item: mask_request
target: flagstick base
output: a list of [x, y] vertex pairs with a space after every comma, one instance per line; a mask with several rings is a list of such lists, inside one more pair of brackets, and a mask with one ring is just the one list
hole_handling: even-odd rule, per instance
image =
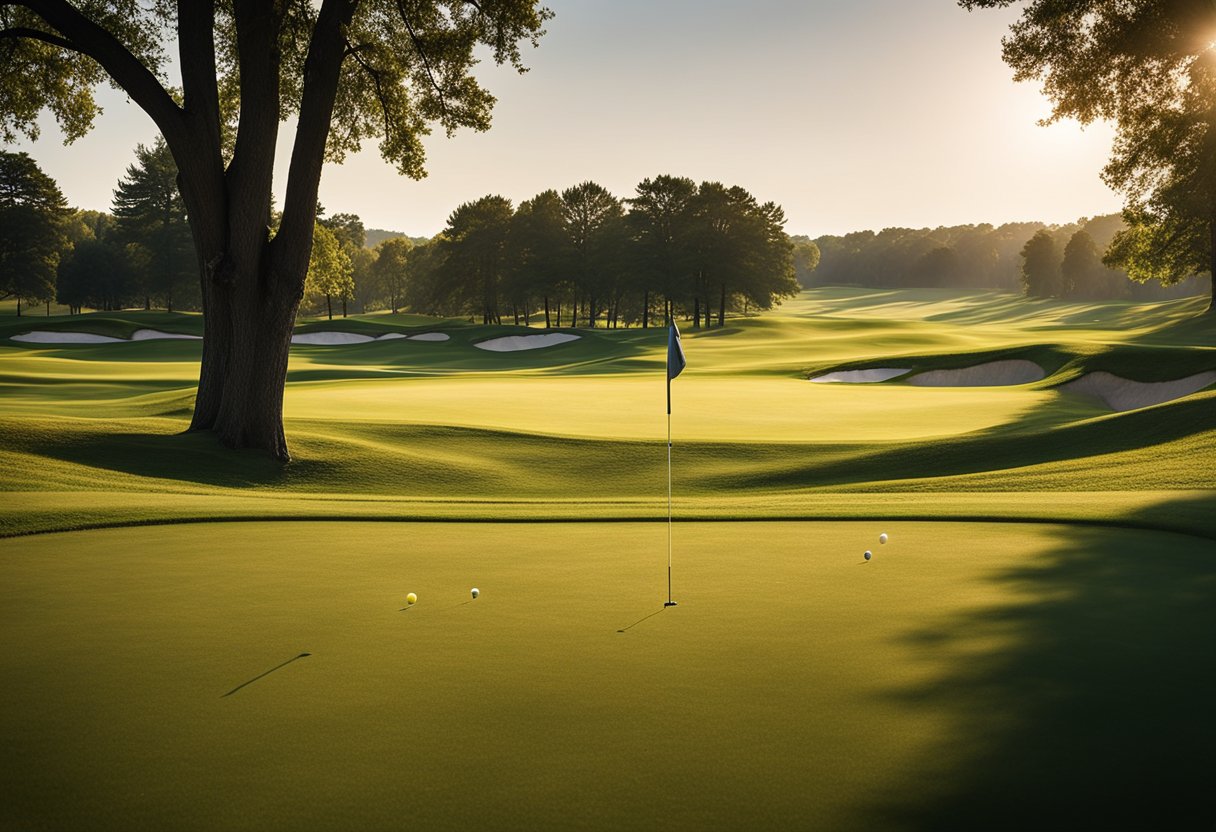
[[677, 602], [671, 601], [667, 602], [665, 602], [664, 607], [673, 607], [678, 605]]

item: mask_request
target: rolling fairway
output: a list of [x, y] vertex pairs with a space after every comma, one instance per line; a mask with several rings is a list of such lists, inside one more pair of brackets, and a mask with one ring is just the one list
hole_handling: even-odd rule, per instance
[[[759, 522], [677, 525], [676, 608], [662, 611], [664, 528], [658, 524], [504, 524], [250, 523], [105, 530], [7, 540], [0, 569], [2, 716], [7, 748], [0, 826], [27, 828], [578, 828], [729, 827], [870, 828], [1200, 825], [1211, 818], [1208, 784], [1216, 721], [1203, 706], [1216, 682], [1216, 563], [1209, 543], [1173, 534], [1036, 524]], [[310, 654], [224, 695], [305, 651]], [[420, 603], [401, 612], [410, 590]]]

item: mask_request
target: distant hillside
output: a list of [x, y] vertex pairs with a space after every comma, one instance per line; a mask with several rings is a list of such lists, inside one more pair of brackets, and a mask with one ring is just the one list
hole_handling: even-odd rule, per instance
[[413, 237], [400, 232], [381, 229], [366, 229], [365, 244], [366, 248], [374, 248], [381, 242], [387, 239], [392, 239], [405, 237], [416, 245], [428, 242], [430, 237]]

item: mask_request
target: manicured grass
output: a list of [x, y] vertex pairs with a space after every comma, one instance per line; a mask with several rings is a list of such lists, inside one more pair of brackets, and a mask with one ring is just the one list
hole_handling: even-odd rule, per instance
[[[665, 533], [661, 524], [213, 524], [36, 536], [7, 542], [1, 565], [0, 717], [7, 746], [0, 825], [16, 828], [638, 828], [664, 824], [687, 828], [1021, 828], [1058, 824], [1102, 828], [1204, 826], [1212, 817], [1207, 791], [1216, 721], [1203, 706], [1216, 681], [1212, 547], [1181, 535], [1059, 526], [897, 522], [677, 524], [676, 607], [664, 610]], [[311, 654], [223, 696], [304, 651]], [[409, 591], [421, 597], [416, 608], [400, 612]]]
[[[207, 516], [196, 504], [235, 506], [224, 516], [244, 516], [261, 505], [274, 517], [315, 516], [363, 516], [360, 500], [392, 501], [398, 516], [489, 518], [649, 517], [665, 515], [664, 330], [579, 331], [580, 340], [543, 350], [496, 354], [474, 348], [476, 342], [519, 330], [407, 315], [371, 315], [343, 320], [303, 322], [301, 330], [447, 332], [449, 342], [389, 341], [353, 346], [294, 346], [285, 401], [286, 427], [296, 461], [284, 468], [255, 454], [231, 454], [206, 436], [178, 436], [188, 423], [200, 349], [198, 342], [168, 341], [94, 345], [19, 345], [2, 338], [28, 327], [25, 319], [0, 321], [0, 486], [11, 496], [0, 508], [0, 534], [122, 523], [124, 498], [132, 523]], [[1098, 368], [1144, 380], [1168, 379], [1216, 367], [1216, 336], [1199, 299], [1147, 305], [1038, 302], [987, 293], [895, 292], [826, 289], [809, 292], [770, 315], [733, 321], [728, 328], [684, 332], [689, 369], [673, 384], [676, 510], [681, 517], [858, 517], [851, 505], [908, 516], [909, 507], [881, 495], [933, 494], [909, 515], [1126, 522], [1127, 507], [1167, 503], [1178, 493], [1214, 495], [1210, 471], [1216, 458], [1216, 391], [1142, 410], [1114, 415], [1094, 399], [1059, 392], [1056, 385]], [[821, 370], [865, 366], [956, 367], [1011, 357], [1037, 361], [1050, 375], [1037, 384], [992, 388], [920, 388], [898, 383], [817, 385], [804, 379]], [[199, 316], [124, 311], [62, 319], [62, 327], [127, 335], [141, 327], [201, 331]], [[1166, 527], [1216, 537], [1216, 521], [1189, 510]], [[1008, 500], [981, 499], [990, 514], [977, 515], [971, 495], [1016, 494]], [[1071, 500], [1075, 492], [1109, 493], [1108, 500]]]

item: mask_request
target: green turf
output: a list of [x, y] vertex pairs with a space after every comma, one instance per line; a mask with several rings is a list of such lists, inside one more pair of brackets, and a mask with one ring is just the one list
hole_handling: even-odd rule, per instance
[[[1204, 706], [1216, 681], [1216, 565], [1210, 544], [1179, 535], [1062, 526], [889, 522], [677, 524], [676, 607], [663, 610], [665, 536], [662, 524], [216, 524], [42, 535], [7, 542], [1, 566], [0, 717], [6, 744], [0, 826], [7, 828], [612, 828], [1200, 828], [1212, 819], [1208, 790], [1216, 722]], [[305, 651], [311, 654], [224, 695]], [[410, 590], [421, 600], [402, 613]]]
[[[227, 516], [244, 516], [262, 506], [275, 517], [314, 516], [324, 501], [330, 516], [364, 516], [359, 500], [392, 501], [401, 517], [415, 516], [564, 518], [581, 517], [661, 517], [665, 512], [664, 330], [579, 331], [580, 340], [542, 350], [492, 354], [472, 345], [518, 329], [381, 313], [342, 320], [306, 320], [299, 328], [372, 333], [445, 331], [449, 342], [389, 341], [351, 346], [293, 346], [285, 404], [286, 425], [295, 460], [286, 469], [256, 454], [230, 454], [207, 436], [178, 435], [188, 423], [200, 349], [198, 342], [166, 341], [92, 345], [24, 345], [5, 340], [34, 319], [0, 321], [0, 486], [11, 496], [0, 508], [0, 534], [122, 523], [124, 499], [131, 522], [199, 518], [209, 504], [235, 506]], [[1059, 392], [1057, 385], [1097, 368], [1144, 380], [1161, 380], [1216, 368], [1216, 337], [1198, 299], [1154, 304], [1068, 304], [977, 293], [823, 290], [807, 292], [772, 315], [734, 320], [726, 329], [684, 332], [690, 367], [673, 385], [677, 515], [687, 517], [857, 517], [851, 505], [903, 517], [909, 509], [895, 495], [933, 495], [914, 516], [976, 516], [974, 494], [1016, 494], [1011, 500], [985, 500], [989, 518], [1075, 519], [1125, 523], [1126, 506], [1169, 504], [1177, 493], [1212, 495], [1211, 461], [1216, 459], [1216, 391], [1138, 411], [1114, 415], [1093, 399]], [[822, 370], [868, 366], [951, 367], [1013, 357], [1037, 361], [1049, 376], [1036, 384], [990, 388], [920, 388], [896, 382], [873, 385], [814, 385], [805, 378]], [[126, 311], [38, 321], [37, 325], [127, 335], [142, 327], [201, 332], [199, 316]], [[1216, 537], [1216, 521], [1190, 510], [1176, 529]], [[1074, 492], [1108, 492], [1110, 499], [1070, 501]]]

